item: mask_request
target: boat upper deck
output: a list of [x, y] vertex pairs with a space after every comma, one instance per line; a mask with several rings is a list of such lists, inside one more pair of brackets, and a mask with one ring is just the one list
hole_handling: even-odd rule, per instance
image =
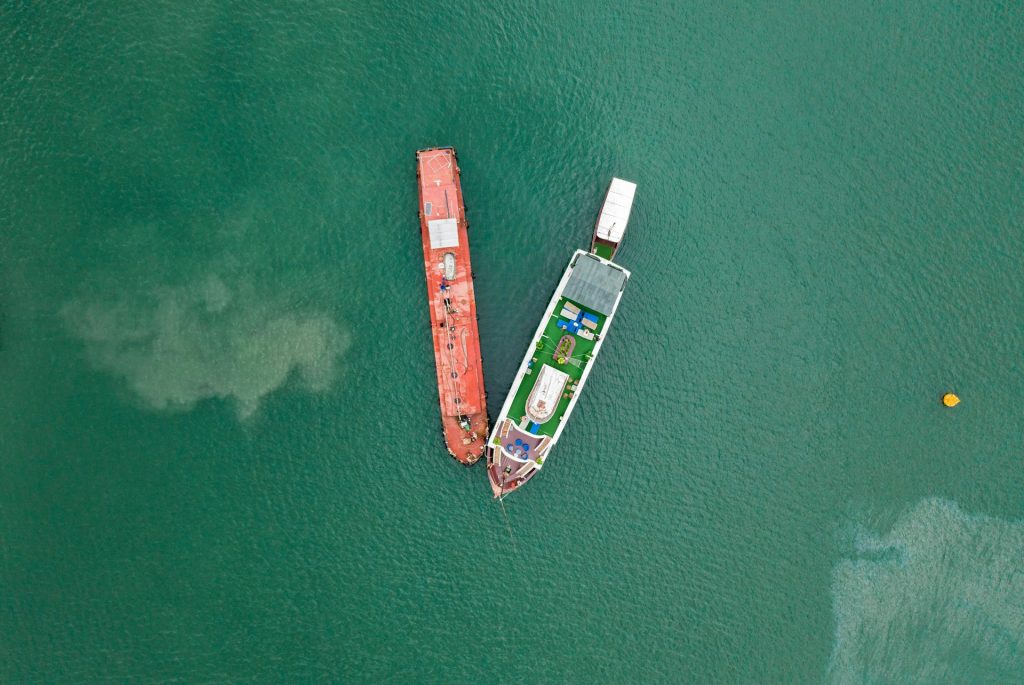
[[[630, 273], [617, 265], [579, 250], [574, 257], [547, 309], [529, 350], [521, 365], [490, 442], [501, 447], [513, 459], [524, 460], [540, 457], [550, 440], [533, 450], [527, 436], [554, 438], [558, 433], [562, 420], [572, 408], [575, 395], [581, 388], [606, 327], [614, 313]], [[511, 433], [516, 440], [506, 440]]]
[[[594, 349], [607, 319], [605, 315], [583, 308], [580, 304], [562, 296], [547, 321], [539, 339], [532, 342], [534, 349], [524, 378], [517, 388], [507, 415], [519, 429], [537, 435], [553, 436], [557, 430], [587, 366], [591, 360]], [[549, 404], [541, 417], [547, 417], [543, 423], [537, 423], [530, 418], [537, 417], [536, 403], [552, 396], [556, 404], [553, 409]], [[538, 388], [538, 382], [543, 376], [546, 388]], [[552, 383], [559, 384], [564, 379], [561, 388], [550, 389]], [[544, 373], [545, 365], [558, 373]], [[531, 394], [535, 401], [531, 403]]]
[[488, 476], [495, 497], [502, 497], [531, 479], [544, 463], [573, 408], [620, 301], [623, 289], [630, 276], [628, 271], [593, 254], [577, 250], [549, 303], [529, 349], [521, 364], [488, 443]]

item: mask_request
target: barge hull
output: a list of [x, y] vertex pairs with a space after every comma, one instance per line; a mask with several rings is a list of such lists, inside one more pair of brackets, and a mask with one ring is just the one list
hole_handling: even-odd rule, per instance
[[484, 385], [467, 226], [458, 165], [454, 147], [422, 149], [416, 153], [419, 196], [419, 215], [439, 402], [445, 446], [451, 455], [464, 464], [473, 464], [482, 456], [488, 429]]

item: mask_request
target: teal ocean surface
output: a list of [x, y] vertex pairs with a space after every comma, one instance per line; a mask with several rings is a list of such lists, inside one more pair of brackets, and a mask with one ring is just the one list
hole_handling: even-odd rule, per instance
[[[8, 2], [0, 15], [0, 679], [9, 683], [157, 682], [545, 683], [1020, 683], [1024, 664], [1024, 10], [1019, 3], [464, 3]], [[620, 262], [634, 274], [572, 421], [541, 475], [505, 501], [512, 536], [481, 467], [463, 468], [442, 451], [416, 209], [414, 150], [436, 144], [458, 147], [469, 216], [489, 408], [494, 416], [571, 251], [586, 244], [612, 174], [640, 184]], [[938, 399], [951, 388], [964, 402], [950, 411]]]

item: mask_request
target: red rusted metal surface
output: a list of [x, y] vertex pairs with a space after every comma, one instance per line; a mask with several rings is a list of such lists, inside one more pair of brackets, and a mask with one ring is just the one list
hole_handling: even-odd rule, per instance
[[[485, 395], [465, 210], [456, 155], [454, 148], [433, 148], [417, 151], [420, 223], [442, 424], [445, 442], [451, 455], [465, 464], [475, 463], [482, 455], [488, 432]], [[454, 218], [457, 223], [457, 246], [431, 247], [430, 222]]]

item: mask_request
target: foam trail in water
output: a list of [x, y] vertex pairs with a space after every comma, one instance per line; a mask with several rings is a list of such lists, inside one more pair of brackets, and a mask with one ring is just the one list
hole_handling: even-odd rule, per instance
[[264, 300], [244, 285], [232, 288], [215, 274], [190, 285], [160, 287], [140, 295], [122, 297], [112, 301], [71, 300], [60, 311], [71, 331], [84, 342], [89, 359], [99, 368], [121, 377], [149, 409], [186, 411], [205, 398], [233, 399], [240, 418], [251, 416], [265, 396], [280, 386], [295, 371], [309, 390], [324, 391], [334, 378], [338, 359], [348, 345], [348, 336], [329, 316], [314, 312], [295, 312], [283, 303]]
[[831, 683], [903, 683], [1020, 682], [1024, 674], [1024, 521], [1010, 521], [963, 513], [954, 502], [928, 498], [900, 517], [887, 535], [860, 531], [855, 539], [856, 557], [840, 562], [833, 571], [832, 592], [836, 624], [835, 641], [827, 678]]

